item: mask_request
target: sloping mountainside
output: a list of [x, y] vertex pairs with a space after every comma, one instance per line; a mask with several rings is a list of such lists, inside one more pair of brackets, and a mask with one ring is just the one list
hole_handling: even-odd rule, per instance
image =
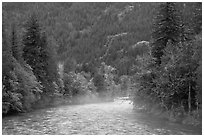
[[[49, 45], [55, 49], [58, 60], [68, 62], [73, 66], [77, 64], [88, 64], [88, 66], [95, 66], [102, 61], [115, 67], [123, 70], [119, 70], [121, 74], [130, 74], [129, 69], [134, 66], [124, 65], [125, 64], [132, 64], [133, 59], [131, 55], [138, 56], [132, 52], [139, 49], [131, 50], [132, 46], [141, 41], [151, 41], [151, 36], [152, 20], [155, 13], [155, 9], [160, 3], [104, 3], [97, 3], [3, 3], [3, 16], [5, 19], [6, 25], [4, 29], [9, 31], [13, 22], [17, 23], [19, 38], [21, 38], [25, 30], [24, 29], [26, 22], [30, 15], [35, 14], [38, 16], [42, 30], [45, 31], [48, 36]], [[188, 23], [188, 17], [191, 13], [191, 3], [180, 3], [181, 9], [185, 15], [184, 18]], [[122, 69], [121, 65], [127, 67]], [[74, 67], [70, 69], [76, 69]]]

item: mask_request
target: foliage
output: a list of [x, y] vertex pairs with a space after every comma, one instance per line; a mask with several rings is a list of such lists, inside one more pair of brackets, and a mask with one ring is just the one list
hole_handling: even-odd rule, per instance
[[[50, 43], [54, 46], [51, 49], [57, 50], [58, 60], [67, 62], [69, 67], [65, 67], [65, 70], [69, 68], [74, 63], [83, 65], [87, 63], [89, 64], [93, 63], [94, 65], [90, 67], [95, 71], [102, 61], [100, 58], [106, 49], [105, 45], [108, 37], [111, 36], [127, 32], [129, 34], [124, 37], [120, 37], [114, 40], [111, 45], [110, 55], [107, 57], [106, 64], [113, 66], [119, 71], [119, 75], [131, 75], [135, 73], [131, 71], [133, 60], [135, 59], [127, 54], [133, 50], [130, 47], [139, 41], [145, 40], [147, 41], [151, 39], [152, 19], [155, 9], [153, 8], [161, 3], [142, 3], [140, 2], [132, 3], [126, 2], [128, 3], [3, 3], [3, 11], [8, 14], [8, 22], [15, 22], [20, 26], [24, 26], [28, 15], [35, 12], [38, 17], [38, 22], [46, 32]], [[185, 3], [188, 7], [184, 8], [185, 19], [190, 19], [192, 14], [186, 14], [192, 11], [192, 4]], [[24, 29], [19, 28], [19, 37], [24, 33]], [[180, 5], [184, 5], [184, 3], [177, 3]], [[123, 53], [119, 52], [123, 50]], [[187, 23], [189, 20], [186, 20]]]
[[41, 39], [40, 32], [40, 28], [36, 15], [32, 15], [28, 23], [27, 24], [27, 31], [23, 39], [23, 44], [25, 45], [23, 49], [23, 57], [27, 64], [29, 64], [34, 70], [36, 75], [38, 75], [36, 68], [37, 68], [37, 63], [40, 63], [38, 57], [40, 54], [41, 45], [40, 37]]
[[15, 66], [13, 71], [11, 71], [7, 72], [11, 75], [3, 75], [3, 88], [2, 93], [3, 97], [2, 102], [3, 100], [3, 109], [2, 113], [7, 114], [5, 113], [16, 112], [23, 112], [31, 109], [32, 108], [32, 104], [39, 100], [40, 99], [40, 95], [42, 92], [42, 87], [40, 83], [38, 82], [31, 69], [28, 65], [22, 66], [17, 62], [15, 61], [13, 65]]
[[[2, 66], [3, 66], [2, 85], [2, 105], [3, 103], [2, 109], [3, 107], [2, 113], [4, 114], [16, 112], [24, 112], [29, 110], [32, 109], [33, 104], [35, 104], [40, 98], [42, 92], [42, 86], [41, 84], [33, 73], [33, 69], [21, 59], [21, 52], [19, 48], [18, 42], [19, 40], [17, 36], [17, 32], [14, 26], [11, 29], [12, 34], [8, 36], [9, 30], [6, 26], [3, 26], [3, 51], [2, 55], [3, 59]], [[11, 43], [8, 42], [8, 40], [11, 40]], [[10, 36], [10, 38], [7, 37]]]
[[193, 17], [191, 21], [192, 22], [192, 26], [194, 31], [194, 34], [198, 34], [202, 32], [202, 3], [200, 2], [198, 2], [194, 4], [194, 8], [195, 6], [193, 13]]
[[98, 74], [98, 73], [94, 75], [93, 80], [94, 84], [97, 88], [97, 91], [98, 93], [104, 90], [104, 78], [102, 74]]
[[176, 8], [176, 3], [168, 2], [166, 3], [164, 3], [159, 6], [158, 12], [154, 20], [154, 24], [152, 36], [153, 40], [152, 49], [152, 54], [156, 59], [156, 63], [159, 64], [161, 63], [161, 58], [163, 54], [163, 50], [166, 46], [169, 40], [170, 40], [174, 43], [176, 43], [180, 42], [181, 32], [181, 26], [182, 24], [180, 12]]
[[12, 49], [12, 53], [13, 57], [17, 60], [22, 60], [21, 55], [22, 53], [21, 48], [18, 41], [17, 33], [17, 29], [15, 24], [12, 25], [11, 41], [12, 48], [10, 49]]
[[70, 71], [75, 71], [76, 67], [76, 60], [68, 58], [68, 59], [65, 60], [64, 68], [65, 68], [64, 72], [67, 73], [72, 72]]
[[150, 60], [141, 60], [142, 64], [145, 64], [145, 66], [141, 67], [141, 72], [137, 74], [136, 79], [137, 77], [137, 89], [135, 92], [135, 104], [138, 104], [138, 102], [143, 102], [151, 108], [152, 104], [158, 104], [162, 107], [167, 111], [172, 111], [178, 109], [183, 113], [188, 111], [190, 112], [198, 107], [198, 98], [197, 100], [198, 89], [196, 88], [199, 84], [197, 78], [201, 72], [196, 71], [199, 69], [199, 64], [198, 60], [201, 60], [201, 56], [199, 56], [198, 50], [200, 46], [195, 44], [199, 41], [195, 40], [197, 41], [186, 42], [179, 46], [175, 45], [173, 46], [171, 42], [169, 42], [164, 50], [164, 54], [161, 59], [161, 63], [160, 67], [156, 67], [150, 64], [154, 64], [154, 60], [148, 59]]
[[37, 80], [34, 74], [33, 73], [31, 68], [27, 64], [23, 67], [19, 65], [16, 65], [16, 67], [15, 72], [18, 78], [19, 84], [19, 89], [21, 93], [23, 96], [22, 101], [24, 110], [30, 110], [28, 109], [32, 108], [32, 104], [36, 102], [40, 99], [40, 95], [43, 91], [42, 90], [42, 86]]
[[115, 74], [116, 69], [111, 66], [106, 65], [104, 62], [103, 62], [98, 70], [98, 72], [96, 76], [95, 76], [93, 80], [95, 85], [96, 85], [97, 89], [97, 91], [101, 97], [110, 98], [110, 99], [114, 97], [114, 94], [116, 94], [118, 87], [115, 82], [114, 80]]
[[15, 77], [15, 73], [14, 73], [10, 75], [13, 75], [13, 79], [9, 79], [8, 77], [3, 77], [2, 98], [2, 113], [5, 114], [12, 110], [13, 111], [21, 111], [23, 110], [23, 106], [21, 101], [22, 97], [22, 94], [18, 92], [19, 84], [17, 81], [17, 79]]
[[[179, 113], [184, 113], [188, 112], [189, 114], [200, 107], [199, 94], [201, 94], [201, 90], [199, 89], [201, 80], [198, 76], [202, 74], [201, 70], [201, 40], [200, 36], [194, 36], [190, 39], [183, 39], [182, 36], [185, 33], [185, 38], [190, 38], [188, 35], [192, 34], [192, 32], [186, 34], [183, 30], [188, 30], [187, 26], [183, 26], [182, 22], [179, 18], [177, 14], [172, 12], [176, 12], [172, 8], [170, 13], [172, 21], [173, 25], [168, 25], [164, 28], [165, 24], [161, 18], [169, 14], [164, 14], [164, 11], [169, 11], [164, 9], [168, 7], [168, 3], [162, 4], [156, 19], [157, 24], [155, 26], [155, 30], [159, 30], [153, 32], [153, 38], [152, 57], [149, 55], [137, 58], [138, 64], [137, 68], [138, 72], [134, 77], [136, 82], [134, 94], [134, 103], [135, 105], [140, 103], [150, 109], [151, 109], [153, 104], [158, 104], [164, 109], [169, 112], [175, 113], [179, 111]], [[159, 66], [155, 65], [155, 61], [158, 63], [159, 58]], [[164, 40], [160, 44], [160, 40]], [[182, 28], [180, 33], [179, 28]], [[155, 52], [155, 50], [159, 51], [161, 52]], [[157, 57], [156, 61], [154, 58]], [[161, 45], [162, 47], [158, 47]], [[165, 39], [158, 39], [163, 38]], [[182, 35], [179, 34], [182, 33]]]
[[52, 91], [53, 87], [53, 81], [56, 80], [57, 71], [57, 67], [56, 63], [54, 59], [53, 51], [50, 50], [48, 46], [47, 37], [45, 33], [42, 33], [41, 35], [40, 28], [37, 18], [35, 14], [33, 14], [30, 19], [27, 25], [27, 31], [23, 39], [23, 44], [25, 45], [23, 49], [23, 57], [24, 59], [33, 69], [34, 74], [40, 82], [42, 82], [44, 89], [42, 89], [49, 93]]
[[65, 73], [64, 76], [64, 87], [65, 93], [63, 93], [69, 96], [77, 96], [88, 95], [95, 94], [96, 90], [96, 89], [95, 85], [94, 85], [92, 80], [89, 80], [85, 78], [84, 73], [77, 73], [77, 74], [73, 72], [67, 73], [69, 74]]
[[[155, 21], [156, 22], [153, 34], [153, 39], [152, 56], [151, 54], [140, 57], [137, 57], [138, 66], [137, 67], [137, 72], [134, 77], [135, 84], [134, 99], [134, 103], [135, 105], [140, 103], [150, 109], [151, 109], [153, 104], [159, 104], [161, 108], [171, 113], [176, 113], [178, 112], [183, 114], [187, 112], [190, 114], [193, 111], [197, 109], [198, 111], [200, 102], [198, 96], [201, 93], [199, 88], [201, 80], [202, 79], [198, 80], [202, 72], [199, 70], [201, 66], [201, 40], [200, 36], [194, 36], [190, 39], [188, 39], [192, 33], [192, 31], [186, 34], [185, 30], [188, 30], [187, 26], [183, 25], [181, 18], [175, 9], [175, 3], [165, 3], [160, 6], [159, 12]], [[185, 38], [182, 37], [185, 35]]]
[[120, 79], [121, 93], [120, 92], [121, 96], [128, 96], [128, 94], [130, 91], [131, 84], [130, 77], [126, 75], [124, 75], [120, 77]]

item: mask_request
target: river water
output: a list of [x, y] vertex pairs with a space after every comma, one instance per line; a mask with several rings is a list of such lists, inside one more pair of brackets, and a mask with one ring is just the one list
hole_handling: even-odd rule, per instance
[[124, 101], [118, 100], [113, 102], [100, 103], [96, 104], [72, 105], [62, 106], [37, 110], [33, 112], [21, 114], [13, 116], [4, 117], [2, 120], [2, 133], [3, 135], [7, 134], [18, 135], [22, 134], [27, 135], [63, 135], [67, 134], [69, 135], [73, 134], [86, 135], [145, 135], [158, 134], [156, 135], [165, 134], [169, 134], [173, 135], [176, 134], [180, 135], [185, 134], [201, 134], [202, 130], [201, 127], [186, 126], [176, 123], [172, 123], [166, 120], [154, 117], [150, 115], [135, 111], [131, 108], [133, 107], [129, 101]]

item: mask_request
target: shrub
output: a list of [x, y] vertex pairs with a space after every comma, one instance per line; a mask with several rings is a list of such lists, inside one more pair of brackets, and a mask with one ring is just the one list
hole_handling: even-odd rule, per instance
[[84, 95], [89, 95], [96, 92], [96, 88], [92, 80], [89, 80], [84, 77], [83, 73], [77, 73], [77, 74], [73, 72], [67, 73], [69, 74], [65, 73], [64, 76], [64, 91], [65, 89], [64, 93], [70, 96], [74, 96], [79, 95], [79, 96]]
[[105, 84], [104, 86], [104, 79], [103, 75], [96, 73], [98, 74], [95, 74], [93, 78], [93, 82], [96, 87], [96, 90], [98, 93], [104, 90], [105, 86], [104, 88]]

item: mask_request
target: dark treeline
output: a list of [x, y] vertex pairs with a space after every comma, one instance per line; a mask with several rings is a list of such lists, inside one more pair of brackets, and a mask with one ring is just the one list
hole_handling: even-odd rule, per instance
[[95, 101], [99, 98], [104, 98], [110, 100], [117, 96], [131, 96], [135, 106], [142, 106], [147, 110], [156, 106], [165, 111], [177, 115], [183, 115], [187, 114], [197, 118], [200, 113], [202, 101], [201, 97], [202, 89], [202, 35], [202, 3], [3, 3], [2, 7], [3, 11], [2, 46], [3, 69], [2, 76], [2, 80], [3, 114], [18, 112], [25, 112], [39, 106], [53, 103], [55, 98], [60, 98], [60, 100], [76, 100], [79, 102], [90, 100]]

